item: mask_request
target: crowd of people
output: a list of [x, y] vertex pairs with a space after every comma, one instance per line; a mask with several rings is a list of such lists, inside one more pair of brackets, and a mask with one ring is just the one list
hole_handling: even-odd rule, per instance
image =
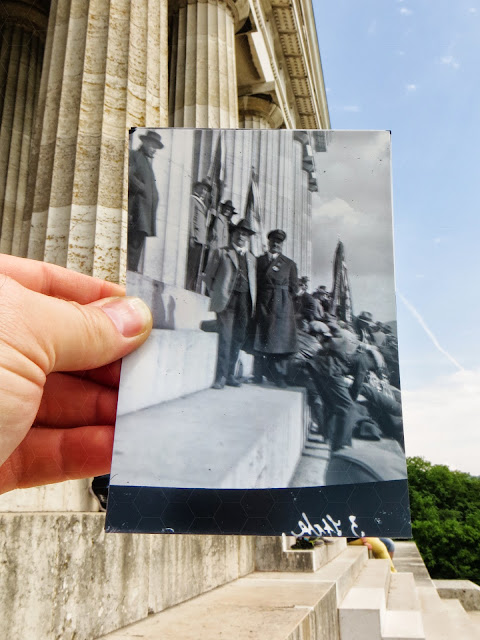
[[[335, 451], [352, 444], [352, 437], [374, 440], [386, 437], [395, 439], [403, 446], [397, 343], [392, 327], [375, 321], [370, 311], [363, 311], [349, 322], [338, 315], [334, 300], [324, 284], [309, 293], [307, 276], [298, 277], [296, 263], [282, 253], [287, 234], [280, 228], [267, 232], [268, 250], [257, 258], [249, 249], [255, 231], [246, 217], [235, 224], [231, 221], [234, 208], [230, 200], [219, 205], [219, 215], [211, 216], [210, 225], [204, 227], [205, 246], [196, 250], [196, 271], [211, 300], [210, 309], [216, 313], [216, 327], [219, 337], [216, 375], [213, 388], [219, 390], [227, 386], [237, 387], [247, 381], [254, 384], [269, 382], [281, 388], [301, 386], [306, 389], [311, 415], [311, 433], [320, 436]], [[241, 350], [254, 355], [253, 376], [248, 380], [238, 368], [239, 356]], [[223, 246], [208, 243], [208, 228], [222, 229]], [[207, 206], [200, 210], [195, 201], [192, 207], [192, 230], [197, 229], [200, 214], [205, 217]], [[194, 188], [202, 187], [208, 194], [209, 184], [203, 181]], [[205, 253], [208, 248], [203, 266], [198, 257]], [[194, 247], [195, 241], [192, 235], [190, 247]]]

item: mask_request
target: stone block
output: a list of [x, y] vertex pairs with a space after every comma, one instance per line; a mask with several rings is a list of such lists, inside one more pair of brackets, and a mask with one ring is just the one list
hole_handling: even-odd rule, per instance
[[141, 637], [145, 640], [178, 640], [194, 640], [230, 638], [237, 640], [264, 640], [273, 638], [281, 640], [339, 640], [336, 610], [335, 591], [332, 585], [312, 584], [299, 582], [292, 573], [287, 580], [269, 580], [269, 574], [258, 574], [258, 580], [241, 579], [168, 610], [139, 623], [105, 636], [110, 640], [124, 640]]
[[99, 511], [98, 502], [89, 492], [90, 480], [75, 480], [25, 489], [19, 489], [0, 495], [0, 512], [47, 512], [57, 511], [65, 512], [70, 511], [89, 512]]
[[420, 604], [413, 574], [411, 573], [395, 573], [390, 576], [390, 583], [387, 601], [387, 607], [389, 610], [404, 611], [412, 610], [417, 612], [420, 608]]
[[[112, 467], [112, 481], [118, 485], [155, 486], [161, 487], [248, 488], [288, 487], [303, 448], [303, 416], [304, 394], [300, 391], [245, 385], [240, 388], [226, 388], [221, 391], [210, 389], [117, 418], [115, 449], [116, 456]], [[126, 412], [123, 404], [119, 414]], [[135, 380], [136, 376], [130, 374], [129, 379]], [[198, 372], [195, 367], [192, 377]]]
[[162, 610], [241, 577], [254, 569], [254, 542], [252, 537], [227, 536], [207, 536], [104, 534], [104, 514], [45, 514], [4, 514], [0, 517], [0, 637], [10, 640], [51, 640], [56, 637], [65, 640], [91, 640]]
[[121, 389], [117, 410], [117, 416], [121, 416], [210, 387], [214, 381], [216, 365], [217, 334], [191, 330], [181, 330], [171, 331], [154, 329], [148, 339], [140, 348], [123, 359], [122, 366]]
[[401, 610], [391, 611], [387, 610], [385, 614], [382, 633], [382, 640], [425, 640], [425, 635], [421, 615], [419, 611], [399, 611]]
[[480, 611], [480, 587], [476, 584], [468, 580], [433, 580], [433, 583], [440, 597], [444, 599], [458, 599], [466, 611]]
[[341, 553], [345, 549], [346, 543], [344, 538], [330, 539], [329, 543], [314, 548], [310, 550], [296, 550], [290, 548], [295, 542], [295, 537], [283, 535], [278, 537], [262, 536], [256, 538], [255, 557], [255, 566], [257, 571], [276, 571], [285, 572], [290, 571], [299, 572], [304, 571], [315, 572]]
[[339, 607], [339, 615], [340, 635], [342, 640], [382, 640], [382, 630], [386, 604], [385, 594], [382, 588], [367, 587], [361, 588], [355, 586], [351, 588]]

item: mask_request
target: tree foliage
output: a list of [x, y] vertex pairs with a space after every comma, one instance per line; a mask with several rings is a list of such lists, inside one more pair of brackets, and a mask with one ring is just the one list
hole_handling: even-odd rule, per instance
[[407, 458], [407, 463], [413, 536], [432, 578], [441, 579], [468, 579], [480, 584], [480, 478], [462, 472], [450, 470], [447, 466], [432, 464], [420, 457]]

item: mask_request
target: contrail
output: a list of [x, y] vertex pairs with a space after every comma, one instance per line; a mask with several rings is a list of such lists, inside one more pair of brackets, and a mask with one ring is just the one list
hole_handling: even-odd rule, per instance
[[445, 356], [457, 367], [459, 371], [465, 371], [464, 367], [452, 356], [441, 346], [438, 340], [426, 323], [423, 318], [412, 304], [399, 292], [398, 293], [399, 297], [412, 314], [417, 320], [439, 352]]

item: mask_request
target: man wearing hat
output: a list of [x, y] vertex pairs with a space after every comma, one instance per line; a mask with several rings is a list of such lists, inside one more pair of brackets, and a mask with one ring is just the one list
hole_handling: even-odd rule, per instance
[[365, 343], [370, 344], [375, 344], [375, 341], [373, 339], [373, 333], [376, 328], [376, 324], [373, 320], [372, 313], [367, 311], [362, 311], [356, 319], [356, 328], [357, 334], [360, 340]]
[[192, 291], [199, 291], [200, 283], [200, 277], [203, 265], [203, 260], [205, 249], [207, 242], [207, 216], [212, 188], [210, 179], [207, 177], [194, 184], [190, 202], [190, 234], [188, 258], [187, 265], [186, 288]]
[[235, 215], [235, 209], [231, 200], [226, 200], [220, 204], [218, 210], [213, 218], [209, 231], [209, 249], [221, 248], [229, 245], [229, 229], [232, 217]]
[[254, 348], [256, 355], [255, 361], [254, 382], [262, 383], [264, 373], [280, 387], [286, 387], [284, 362], [288, 355], [297, 351], [297, 340], [294, 305], [293, 301], [298, 288], [297, 268], [295, 262], [282, 254], [282, 246], [287, 234], [279, 228], [268, 232], [268, 251], [257, 259], [257, 290], [258, 294], [256, 316], [256, 326]]
[[143, 144], [136, 150], [131, 150], [129, 156], [129, 180], [128, 203], [128, 234], [127, 269], [138, 272], [138, 266], [144, 245], [146, 237], [156, 235], [156, 212], [159, 198], [154, 174], [151, 162], [157, 150], [164, 147], [159, 134], [151, 129], [139, 136]]
[[248, 327], [255, 308], [256, 298], [256, 259], [248, 248], [249, 238], [255, 233], [246, 219], [241, 219], [238, 224], [231, 226], [231, 240], [228, 246], [213, 250], [210, 254], [204, 278], [210, 297], [210, 310], [216, 312], [219, 338], [216, 377], [212, 388], [221, 389], [226, 385], [237, 387], [242, 383], [235, 376], [235, 370], [239, 354], [246, 340]]

